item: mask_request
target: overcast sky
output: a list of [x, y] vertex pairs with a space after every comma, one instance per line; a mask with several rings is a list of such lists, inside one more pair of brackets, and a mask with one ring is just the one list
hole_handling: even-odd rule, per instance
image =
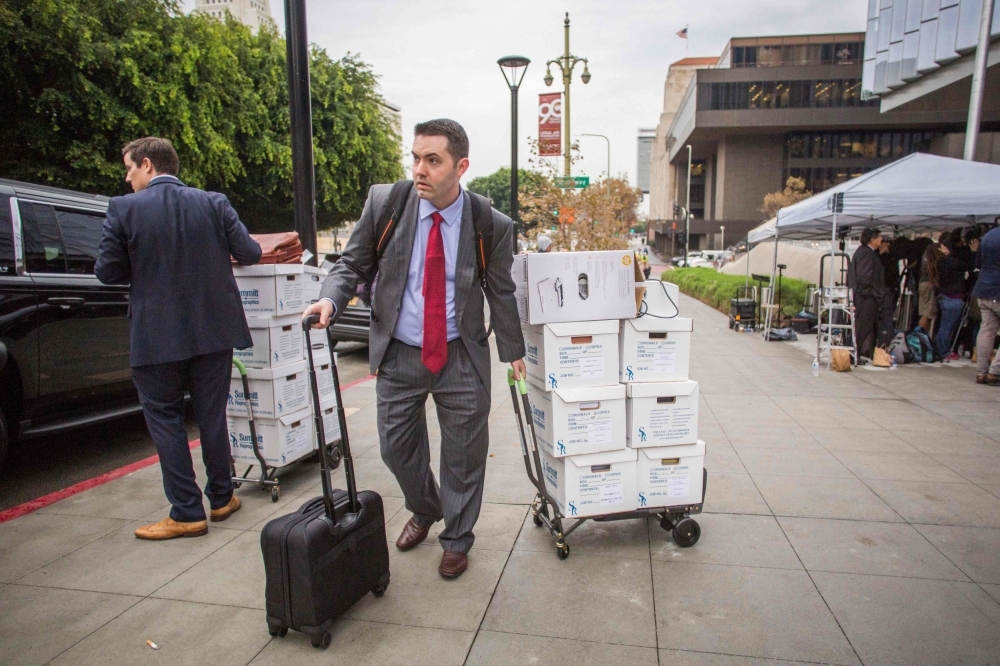
[[[585, 86], [580, 80], [582, 65], [577, 67], [571, 89], [572, 134], [591, 133], [608, 135], [611, 143], [611, 170], [635, 183], [637, 128], [656, 126], [662, 106], [663, 85], [669, 64], [685, 57], [685, 41], [674, 34], [689, 24], [688, 56], [718, 56], [731, 37], [855, 31], [864, 31], [867, 0], [571, 0], [432, 1], [376, 0], [307, 0], [308, 38], [336, 58], [348, 52], [359, 54], [379, 74], [384, 97], [402, 108], [404, 145], [411, 145], [413, 123], [436, 117], [451, 117], [465, 126], [471, 141], [469, 178], [487, 174], [510, 164], [510, 94], [495, 60], [509, 54], [525, 55], [532, 61], [519, 92], [519, 164], [527, 166], [528, 138], [537, 136], [537, 94], [562, 90], [557, 70], [552, 88], [544, 86], [545, 62], [563, 54], [563, 13], [570, 11], [572, 54], [589, 59], [592, 80]], [[574, 173], [598, 178], [606, 169], [606, 144], [602, 139], [581, 137], [581, 160]], [[269, 0], [277, 24], [284, 31], [283, 0]], [[184, 0], [190, 10], [195, 0]]]

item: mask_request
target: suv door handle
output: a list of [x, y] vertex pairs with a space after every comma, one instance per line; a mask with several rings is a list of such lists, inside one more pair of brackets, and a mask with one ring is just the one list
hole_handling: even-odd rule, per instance
[[49, 304], [58, 306], [65, 310], [70, 309], [84, 305], [87, 301], [83, 298], [77, 297], [54, 297], [47, 299], [47, 304]]

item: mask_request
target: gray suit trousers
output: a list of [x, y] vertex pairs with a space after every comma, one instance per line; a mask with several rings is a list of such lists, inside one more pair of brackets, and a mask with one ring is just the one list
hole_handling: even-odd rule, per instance
[[[492, 396], [478, 374], [461, 338], [448, 343], [448, 361], [439, 375], [432, 375], [421, 362], [421, 349], [392, 339], [378, 371], [376, 387], [378, 426], [382, 459], [394, 474], [404, 494], [407, 509], [413, 513], [416, 522], [424, 527], [444, 518], [445, 528], [438, 539], [445, 550], [467, 553], [474, 543], [473, 529], [480, 513], [489, 443], [488, 421]], [[435, 478], [431, 465], [425, 407], [428, 394], [432, 395], [436, 406], [441, 434], [440, 486]]]

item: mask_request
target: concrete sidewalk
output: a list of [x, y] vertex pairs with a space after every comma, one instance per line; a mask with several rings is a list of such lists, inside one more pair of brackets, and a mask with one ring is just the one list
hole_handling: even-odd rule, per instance
[[[700, 543], [680, 550], [654, 522], [587, 523], [572, 535], [569, 560], [557, 560], [552, 540], [526, 513], [533, 491], [525, 476], [502, 364], [495, 363], [491, 445], [484, 507], [468, 572], [456, 581], [441, 580], [436, 571], [441, 551], [435, 540], [405, 554], [391, 549], [392, 584], [383, 598], [366, 597], [335, 625], [332, 647], [316, 651], [300, 633], [271, 639], [265, 628], [259, 530], [269, 518], [291, 511], [319, 492], [316, 466], [302, 465], [282, 473], [282, 497], [277, 504], [254, 486], [239, 489], [244, 509], [200, 538], [157, 543], [134, 539], [134, 527], [163, 517], [167, 510], [156, 465], [0, 526], [0, 664], [350, 664], [759, 664], [759, 657], [816, 664], [1000, 664], [1000, 389], [974, 385], [972, 368], [908, 368], [895, 372], [811, 373], [810, 358], [792, 347], [729, 331], [725, 316], [685, 297], [681, 309], [696, 320], [691, 375], [701, 382], [701, 436], [708, 444], [709, 482]], [[360, 485], [384, 496], [391, 542], [408, 517], [398, 487], [378, 456], [373, 381], [346, 393]]]

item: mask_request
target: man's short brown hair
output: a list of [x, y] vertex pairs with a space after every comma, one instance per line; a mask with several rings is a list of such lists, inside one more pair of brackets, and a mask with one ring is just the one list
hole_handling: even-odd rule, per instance
[[159, 174], [163, 174], [176, 176], [179, 170], [179, 158], [172, 144], [168, 139], [150, 136], [131, 141], [123, 147], [122, 152], [123, 157], [130, 156], [131, 160], [137, 165], [141, 164], [143, 160], [148, 158], [154, 168]]
[[418, 136], [444, 136], [448, 142], [448, 150], [456, 164], [460, 159], [467, 158], [469, 154], [469, 141], [468, 136], [463, 127], [454, 120], [446, 119], [435, 119], [416, 124], [414, 128], [414, 134]]

